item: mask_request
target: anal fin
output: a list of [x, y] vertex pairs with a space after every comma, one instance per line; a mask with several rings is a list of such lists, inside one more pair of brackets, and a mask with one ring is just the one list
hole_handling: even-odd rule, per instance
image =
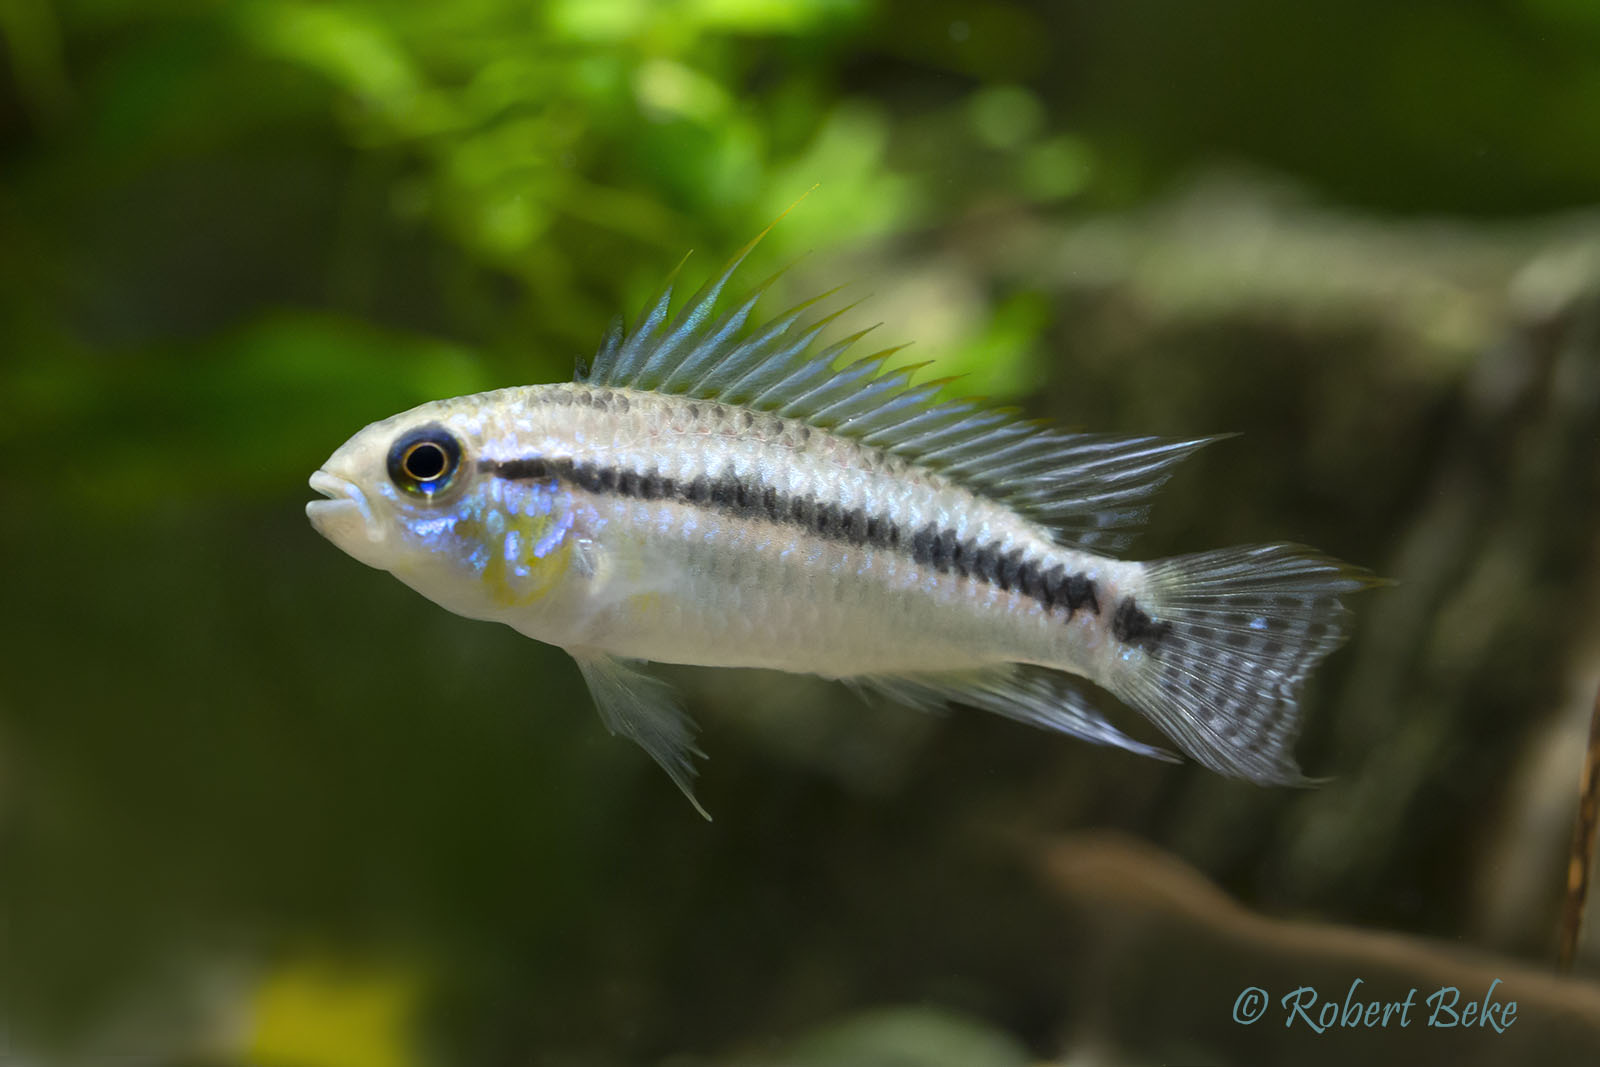
[[1099, 745], [1115, 747], [1160, 760], [1178, 762], [1173, 752], [1132, 739], [1114, 726], [1083, 695], [1057, 672], [1018, 664], [1009, 664], [973, 671], [861, 676], [846, 680], [853, 686], [923, 710], [938, 710], [948, 703], [958, 703], [980, 708], [1029, 725], [1069, 735]]
[[570, 650], [584, 677], [604, 726], [614, 735], [621, 735], [639, 744], [665, 771], [699, 813], [710, 822], [711, 817], [694, 795], [693, 784], [697, 771], [692, 757], [705, 755], [694, 743], [695, 725], [683, 709], [672, 687], [624, 661], [605, 654]]

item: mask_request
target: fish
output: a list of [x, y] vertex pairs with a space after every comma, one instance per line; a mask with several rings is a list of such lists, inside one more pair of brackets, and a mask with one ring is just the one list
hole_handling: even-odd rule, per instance
[[963, 704], [1065, 735], [1171, 762], [1178, 754], [1122, 732], [1082, 682], [1136, 710], [1186, 756], [1221, 775], [1268, 785], [1307, 785], [1293, 753], [1306, 677], [1346, 636], [1346, 595], [1376, 583], [1367, 572], [1295, 543], [1262, 543], [1141, 562], [1118, 558], [1176, 464], [1217, 439], [1065, 432], [971, 398], [947, 398], [950, 379], [916, 380], [926, 364], [896, 364], [897, 347], [845, 361], [867, 331], [822, 343], [843, 308], [824, 311], [836, 290], [764, 318], [754, 313], [772, 278], [724, 299], [759, 236], [674, 310], [675, 272], [630, 330], [615, 320], [591, 361], [579, 360], [573, 379], [432, 401], [364, 427], [311, 475], [307, 516], [316, 530], [358, 561], [388, 572], [447, 611], [498, 623], [571, 654], [607, 730], [640, 744], [705, 818], [695, 793], [697, 729], [674, 689], [646, 670], [649, 662], [815, 674], [921, 709]]

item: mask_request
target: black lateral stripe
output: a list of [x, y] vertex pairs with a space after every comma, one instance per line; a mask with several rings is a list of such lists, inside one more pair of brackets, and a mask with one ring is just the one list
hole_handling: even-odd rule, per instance
[[501, 461], [483, 460], [479, 462], [479, 470], [507, 480], [539, 480], [552, 476], [551, 464], [543, 458], [532, 457], [513, 460]]
[[[1081, 608], [1098, 615], [1101, 610], [1096, 584], [1085, 575], [1026, 557], [1023, 548], [1005, 552], [998, 540], [984, 545], [931, 523], [908, 533], [887, 517], [870, 515], [860, 508], [844, 510], [837, 505], [779, 492], [775, 487], [742, 481], [730, 472], [716, 478], [702, 475], [683, 483], [655, 471], [646, 473], [561, 459], [530, 457], [511, 460], [480, 460], [479, 471], [507, 480], [558, 479], [590, 492], [647, 500], [672, 500], [714, 508], [740, 517], [802, 527], [823, 539], [908, 553], [916, 563], [1036, 599], [1048, 610], [1063, 610], [1069, 619]], [[1153, 650], [1171, 629], [1170, 624], [1156, 623], [1129, 598], [1121, 600], [1113, 621], [1113, 635], [1120, 641]]]

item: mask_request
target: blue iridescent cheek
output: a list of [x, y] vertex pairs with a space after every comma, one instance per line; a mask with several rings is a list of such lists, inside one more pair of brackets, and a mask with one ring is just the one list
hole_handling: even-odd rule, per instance
[[550, 523], [543, 536], [532, 546], [531, 553], [534, 557], [543, 559], [558, 548], [565, 540], [573, 525], [574, 515], [570, 508], [564, 510]]
[[565, 542], [575, 523], [570, 501], [557, 482], [522, 483], [491, 479], [476, 483], [452, 505], [449, 514], [408, 522], [408, 528], [420, 547], [427, 551], [446, 553], [462, 561], [472, 572], [480, 576], [491, 570], [514, 579], [528, 578], [536, 564], [551, 557]]
[[457, 523], [457, 517], [453, 515], [442, 515], [438, 516], [410, 520], [407, 525], [412, 537], [425, 547], [439, 545], [451, 540]]

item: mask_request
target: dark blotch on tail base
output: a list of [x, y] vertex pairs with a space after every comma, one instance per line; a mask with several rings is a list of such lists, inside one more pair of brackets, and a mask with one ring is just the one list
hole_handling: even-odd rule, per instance
[[1170, 633], [1172, 628], [1170, 623], [1154, 621], [1136, 602], [1132, 597], [1125, 597], [1119, 603], [1112, 620], [1112, 634], [1120, 642], [1139, 646], [1153, 652]]

